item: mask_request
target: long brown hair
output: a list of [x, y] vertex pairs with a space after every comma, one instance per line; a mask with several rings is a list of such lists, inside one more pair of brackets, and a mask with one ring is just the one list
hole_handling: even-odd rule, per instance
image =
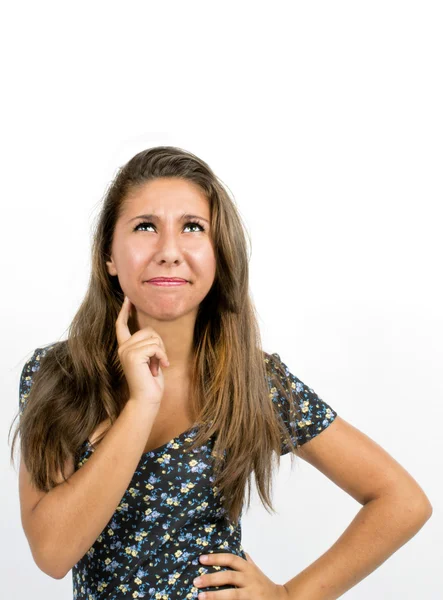
[[[20, 432], [21, 453], [34, 485], [41, 490], [48, 491], [56, 484], [55, 480], [69, 456], [76, 456], [80, 447], [102, 421], [109, 418], [110, 426], [100, 435], [101, 440], [117, 418], [128, 399], [128, 389], [118, 356], [115, 323], [124, 298], [117, 276], [109, 275], [105, 262], [109, 260], [114, 229], [124, 202], [135, 189], [156, 178], [183, 178], [199, 186], [209, 201], [211, 226], [216, 258], [216, 274], [212, 288], [200, 304], [194, 330], [191, 381], [195, 413], [200, 427], [188, 452], [205, 443], [211, 435], [216, 434], [213, 452], [215, 484], [231, 522], [237, 522], [243, 509], [245, 487], [248, 483], [248, 508], [250, 501], [252, 471], [262, 503], [272, 511], [271, 492], [274, 461], [279, 465], [283, 439], [292, 451], [295, 447], [272, 399], [276, 389], [290, 401], [293, 393], [280, 382], [287, 380], [287, 374], [278, 358], [272, 358], [273, 370], [268, 367], [271, 356], [263, 351], [255, 308], [249, 294], [249, 259], [244, 225], [234, 203], [221, 181], [204, 161], [193, 154], [177, 147], [161, 146], [141, 151], [120, 168], [107, 190], [95, 227], [92, 249], [92, 269], [86, 294], [69, 328], [67, 340], [56, 342], [44, 356], [34, 378], [27, 403], [31, 408], [22, 412], [13, 438], [11, 456], [13, 460], [16, 437]], [[129, 321], [129, 329], [133, 333], [134, 324]]]

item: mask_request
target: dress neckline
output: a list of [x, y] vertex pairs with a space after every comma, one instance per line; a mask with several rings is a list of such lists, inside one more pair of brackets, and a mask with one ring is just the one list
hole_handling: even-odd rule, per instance
[[[141, 458], [151, 455], [161, 454], [166, 448], [174, 443], [179, 441], [188, 434], [192, 432], [193, 430], [197, 428], [197, 422], [190, 426], [190, 427], [173, 438], [164, 444], [156, 448], [147, 451], [141, 454]], [[87, 445], [88, 451], [94, 452], [95, 449], [88, 437], [83, 445]]]

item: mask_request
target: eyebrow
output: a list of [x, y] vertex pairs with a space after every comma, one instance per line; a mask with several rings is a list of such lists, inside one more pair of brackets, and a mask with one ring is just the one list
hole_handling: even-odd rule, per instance
[[[144, 214], [135, 217], [129, 220], [128, 223], [129, 223], [134, 220], [143, 218], [144, 219], [156, 221], [160, 220], [158, 216], [154, 214]], [[196, 215], [185, 213], [180, 217], [179, 221], [184, 221], [188, 219], [200, 219], [207, 222], [209, 225], [209, 221], [206, 218]]]

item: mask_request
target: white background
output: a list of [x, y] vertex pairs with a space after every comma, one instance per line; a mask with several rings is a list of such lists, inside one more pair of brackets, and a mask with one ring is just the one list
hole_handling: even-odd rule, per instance
[[[83, 299], [88, 281], [92, 222], [115, 171], [140, 150], [156, 145], [175, 145], [191, 151], [207, 161], [232, 192], [252, 239], [251, 293], [259, 314], [265, 350], [279, 353], [285, 363], [345, 419], [374, 439], [411, 473], [430, 498], [435, 513], [418, 534], [344, 597], [352, 599], [393, 598], [436, 600], [441, 597], [442, 471], [442, 226], [443, 52], [441, 3], [436, 1], [236, 2], [17, 2], [1, 8], [0, 40], [2, 60], [1, 173], [2, 371], [1, 532], [2, 598], [48, 600], [72, 597], [71, 574], [59, 581], [46, 576], [34, 563], [20, 520], [18, 473], [9, 462], [8, 430], [18, 409], [18, 380], [24, 363], [34, 350], [61, 338]], [[243, 516], [243, 547], [272, 581], [285, 583], [328, 549], [348, 525], [361, 506], [309, 464], [301, 461], [291, 470], [288, 454], [275, 478], [274, 499], [277, 516], [268, 515], [255, 494], [253, 508]]]

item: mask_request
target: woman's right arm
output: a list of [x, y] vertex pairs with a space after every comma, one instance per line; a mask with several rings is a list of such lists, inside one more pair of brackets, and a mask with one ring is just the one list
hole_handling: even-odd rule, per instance
[[22, 524], [35, 562], [42, 571], [56, 579], [62, 579], [91, 547], [110, 520], [126, 491], [141, 457], [148, 439], [160, 405], [143, 403], [129, 399], [119, 416], [87, 461], [75, 472], [72, 458], [67, 465], [66, 482], [61, 478], [61, 482], [48, 492], [38, 491], [32, 484], [22, 459], [20, 464], [19, 485]]
[[126, 295], [115, 324], [118, 347], [118, 354], [129, 389], [129, 399], [113, 425], [88, 460], [75, 473], [72, 461], [67, 465], [69, 474], [66, 481], [57, 477], [57, 485], [48, 492], [39, 492], [31, 484], [23, 462], [20, 467], [20, 498], [22, 523], [34, 560], [42, 571], [57, 579], [63, 578], [91, 547], [110, 520], [125, 493], [139, 462], [160, 406], [164, 392], [164, 377], [161, 365], [168, 367], [169, 363], [162, 337], [151, 327], [147, 326], [131, 335], [128, 325], [132, 303]]

